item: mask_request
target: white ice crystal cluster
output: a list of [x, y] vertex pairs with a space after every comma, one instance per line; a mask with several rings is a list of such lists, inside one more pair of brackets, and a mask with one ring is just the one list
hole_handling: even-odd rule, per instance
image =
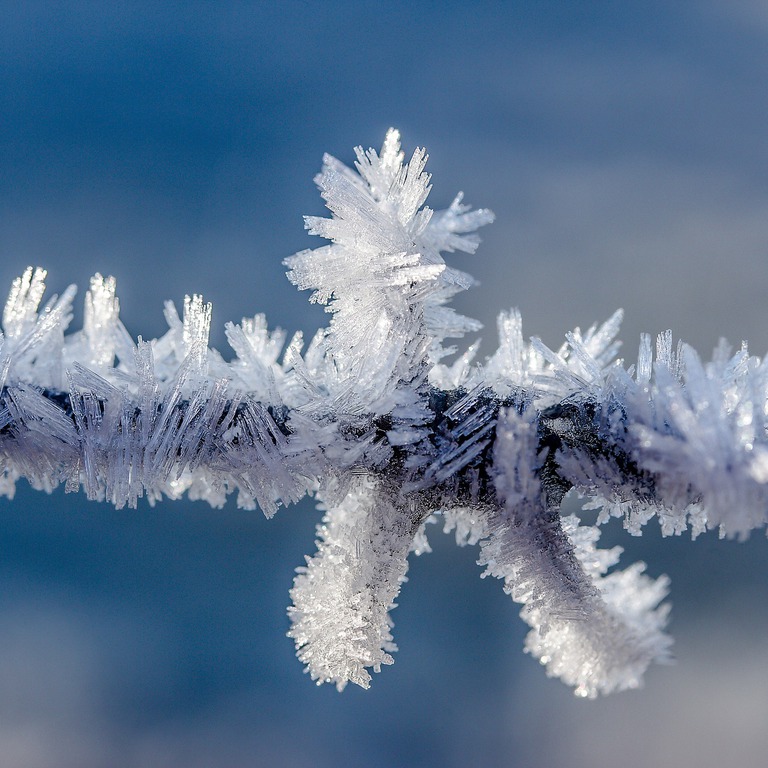
[[459, 544], [479, 544], [484, 574], [499, 577], [531, 628], [525, 649], [579, 694], [587, 697], [638, 686], [649, 663], [666, 659], [671, 640], [665, 635], [667, 580], [647, 577], [642, 562], [616, 570], [620, 549], [597, 549], [599, 530], [559, 511], [565, 495], [575, 491], [600, 510], [598, 524], [617, 515], [634, 535], [654, 516], [666, 535], [717, 528], [722, 535], [742, 537], [765, 524], [768, 507], [768, 364], [740, 349], [733, 355], [723, 343], [706, 365], [685, 345], [673, 347], [671, 334], [642, 338], [637, 366], [627, 368], [617, 356], [620, 313], [584, 334], [575, 329], [556, 352], [535, 339], [525, 342], [519, 312], [499, 315], [500, 348], [485, 362], [475, 362], [476, 344], [447, 365], [445, 341], [479, 328], [446, 305], [450, 297], [472, 285], [471, 277], [446, 265], [443, 253], [476, 251], [476, 230], [493, 219], [489, 211], [468, 209], [459, 196], [446, 211], [434, 212], [424, 204], [431, 188], [423, 149], [406, 162], [396, 130], [389, 131], [381, 152], [357, 150], [355, 171], [327, 156], [317, 182], [332, 217], [306, 219], [307, 229], [330, 242], [287, 259], [288, 277], [333, 316], [304, 351], [302, 337], [269, 330], [261, 314], [226, 328], [235, 357], [229, 362], [208, 346], [212, 307], [199, 296], [187, 297], [181, 318], [171, 302], [165, 307], [169, 330], [161, 339], [134, 342], [120, 322], [114, 279], [95, 276], [86, 295], [83, 330], [67, 335], [74, 287], [43, 304], [45, 271], [30, 269], [14, 282], [5, 310], [0, 345], [0, 493], [12, 497], [18, 478], [49, 492], [60, 484], [120, 507], [184, 494], [219, 507], [233, 491], [240, 507], [259, 507], [268, 515], [310, 493], [324, 512], [315, 553], [297, 572], [289, 612], [297, 654], [317, 683], [370, 685], [370, 671], [392, 662], [393, 642], [390, 614], [407, 571], [409, 553], [428, 551], [424, 525], [440, 516]]

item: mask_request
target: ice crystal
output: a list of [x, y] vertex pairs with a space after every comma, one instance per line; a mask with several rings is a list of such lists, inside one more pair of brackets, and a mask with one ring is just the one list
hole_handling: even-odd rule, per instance
[[208, 346], [212, 307], [200, 296], [186, 297], [181, 318], [172, 303], [166, 304], [167, 333], [159, 340], [134, 342], [120, 322], [115, 279], [95, 275], [86, 296], [83, 330], [67, 335], [74, 287], [44, 304], [45, 271], [28, 269], [11, 287], [0, 337], [0, 493], [11, 497], [19, 477], [48, 492], [60, 484], [120, 507], [184, 494], [219, 507], [235, 491], [239, 507], [260, 507], [267, 516], [310, 493], [324, 512], [315, 553], [296, 574], [289, 613], [298, 655], [315, 681], [369, 686], [371, 673], [393, 661], [392, 610], [407, 570], [409, 553], [429, 552], [424, 526], [440, 516], [459, 544], [478, 545], [484, 574], [500, 578], [530, 627], [525, 649], [579, 694], [587, 697], [638, 686], [649, 663], [666, 660], [671, 639], [665, 636], [667, 579], [646, 576], [642, 562], [617, 570], [620, 548], [598, 549], [599, 528], [561, 514], [561, 502], [572, 489], [600, 511], [597, 523], [618, 515], [633, 535], [655, 517], [665, 535], [718, 528], [723, 536], [742, 536], [765, 524], [768, 505], [768, 363], [722, 344], [708, 364], [665, 332], [653, 351], [650, 337], [642, 336], [636, 367], [627, 370], [616, 356], [621, 312], [583, 334], [576, 328], [556, 352], [535, 338], [526, 342], [517, 310], [499, 315], [499, 349], [484, 362], [476, 362], [476, 343], [448, 365], [446, 343], [480, 327], [448, 306], [451, 297], [472, 285], [472, 277], [445, 264], [444, 253], [474, 253], [479, 243], [475, 230], [493, 220], [490, 211], [470, 209], [459, 194], [447, 210], [434, 212], [425, 205], [430, 189], [426, 152], [418, 148], [407, 163], [396, 130], [388, 131], [382, 151], [356, 149], [355, 170], [326, 155], [317, 183], [332, 216], [306, 218], [306, 227], [329, 243], [286, 259], [289, 279], [332, 315], [305, 350], [302, 336], [269, 329], [262, 314], [225, 327], [235, 357], [229, 362]]

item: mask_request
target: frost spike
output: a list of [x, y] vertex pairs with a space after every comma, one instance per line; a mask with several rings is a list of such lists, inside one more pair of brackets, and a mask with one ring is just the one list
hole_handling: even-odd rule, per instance
[[407, 556], [423, 521], [392, 501], [393, 492], [382, 489], [377, 482], [366, 475], [353, 478], [350, 489], [341, 502], [327, 511], [318, 530], [318, 551], [297, 573], [291, 593], [293, 605], [288, 611], [293, 625], [288, 634], [296, 642], [298, 658], [305, 663], [313, 681], [334, 683], [340, 692], [349, 681], [368, 689], [371, 678], [368, 669], [378, 672], [382, 665], [393, 664], [391, 653], [397, 650], [391, 634], [392, 623], [389, 614], [407, 572]]

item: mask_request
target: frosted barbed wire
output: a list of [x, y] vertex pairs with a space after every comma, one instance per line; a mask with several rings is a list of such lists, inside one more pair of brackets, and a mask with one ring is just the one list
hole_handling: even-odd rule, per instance
[[460, 544], [478, 544], [487, 575], [499, 576], [531, 628], [525, 648], [581, 696], [639, 686], [648, 664], [667, 658], [665, 578], [647, 578], [640, 563], [617, 571], [618, 550], [597, 550], [598, 529], [559, 514], [564, 495], [572, 488], [602, 507], [598, 522], [618, 514], [632, 534], [657, 516], [664, 534], [719, 528], [722, 534], [742, 536], [765, 523], [768, 506], [767, 365], [743, 349], [732, 355], [723, 345], [706, 365], [684, 344], [673, 350], [671, 333], [660, 335], [654, 359], [649, 336], [643, 336], [635, 371], [616, 358], [621, 312], [583, 334], [576, 328], [556, 352], [535, 338], [525, 342], [517, 310], [499, 315], [500, 348], [484, 363], [475, 363], [476, 343], [448, 366], [444, 341], [480, 327], [446, 305], [451, 296], [473, 285], [472, 277], [445, 264], [444, 252], [474, 253], [479, 242], [475, 230], [493, 219], [488, 210], [469, 210], [459, 194], [447, 210], [435, 213], [425, 205], [431, 187], [423, 149], [406, 162], [397, 131], [389, 130], [381, 152], [358, 149], [355, 171], [326, 155], [317, 182], [332, 218], [308, 217], [307, 228], [331, 243], [286, 259], [290, 279], [333, 315], [305, 349], [302, 335], [269, 330], [262, 314], [225, 327], [235, 358], [229, 362], [208, 346], [212, 307], [199, 296], [186, 297], [181, 318], [171, 302], [165, 308], [169, 331], [156, 341], [132, 340], [121, 323], [114, 279], [94, 276], [87, 296], [83, 331], [67, 335], [74, 287], [43, 305], [45, 271], [30, 269], [15, 281], [5, 308], [0, 346], [0, 493], [11, 497], [19, 477], [48, 492], [60, 484], [121, 506], [183, 495], [219, 506], [234, 492], [241, 507], [259, 507], [268, 515], [310, 493], [326, 512], [318, 533], [318, 552], [295, 577], [290, 615], [298, 655], [317, 682], [369, 684], [371, 671], [391, 662], [395, 647], [389, 613], [405, 579], [408, 553], [428, 551], [423, 525], [440, 513]]

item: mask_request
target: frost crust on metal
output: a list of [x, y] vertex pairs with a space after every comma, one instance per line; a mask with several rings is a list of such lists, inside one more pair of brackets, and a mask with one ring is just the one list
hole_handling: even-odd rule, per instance
[[424, 527], [439, 518], [460, 544], [479, 544], [484, 574], [500, 578], [531, 628], [525, 649], [582, 697], [639, 686], [650, 662], [667, 660], [671, 640], [665, 635], [667, 579], [647, 577], [642, 562], [615, 570], [621, 549], [598, 549], [599, 528], [559, 512], [564, 496], [575, 491], [599, 510], [598, 525], [615, 515], [635, 535], [654, 517], [665, 535], [719, 529], [721, 535], [742, 537], [765, 524], [768, 505], [768, 363], [722, 343], [707, 364], [686, 344], [673, 345], [671, 333], [641, 338], [637, 364], [627, 368], [617, 356], [621, 312], [583, 334], [576, 328], [556, 352], [535, 338], [525, 342], [519, 312], [499, 315], [499, 349], [485, 362], [475, 362], [476, 343], [447, 366], [445, 341], [477, 330], [480, 324], [453, 311], [447, 301], [473, 284], [471, 276], [446, 265], [443, 253], [476, 251], [476, 230], [494, 219], [489, 210], [470, 210], [459, 194], [448, 209], [436, 213], [425, 205], [431, 186], [421, 148], [406, 163], [397, 130], [389, 130], [381, 152], [358, 148], [354, 171], [327, 155], [316, 181], [332, 217], [306, 217], [306, 227], [330, 243], [287, 258], [288, 278], [332, 315], [305, 349], [302, 336], [269, 329], [262, 314], [225, 327], [235, 357], [230, 362], [208, 346], [212, 307], [199, 296], [186, 297], [181, 318], [170, 301], [164, 309], [169, 329], [161, 339], [134, 342], [120, 322], [114, 279], [95, 275], [86, 294], [83, 329], [67, 335], [75, 287], [43, 303], [45, 270], [30, 268], [12, 284], [0, 337], [0, 494], [12, 497], [19, 477], [48, 493], [59, 485], [120, 507], [185, 495], [220, 507], [233, 492], [240, 507], [261, 509], [268, 516], [310, 493], [324, 512], [315, 554], [297, 571], [289, 611], [298, 656], [318, 683], [370, 685], [370, 673], [393, 661], [392, 609], [406, 575], [408, 554], [429, 551]]

